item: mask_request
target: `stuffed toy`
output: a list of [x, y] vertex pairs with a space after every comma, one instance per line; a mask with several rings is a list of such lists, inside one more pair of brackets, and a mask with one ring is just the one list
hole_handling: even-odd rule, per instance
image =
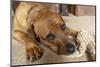
[[77, 47], [77, 51], [71, 55], [67, 56], [68, 57], [72, 57], [70, 58], [76, 57], [80, 57], [84, 55], [86, 53], [90, 56], [88, 57], [92, 57], [92, 60], [95, 60], [95, 42], [92, 36], [91, 36], [84, 30], [82, 30], [78, 32], [77, 37], [78, 38], [76, 38], [79, 43], [80, 43], [78, 49]]

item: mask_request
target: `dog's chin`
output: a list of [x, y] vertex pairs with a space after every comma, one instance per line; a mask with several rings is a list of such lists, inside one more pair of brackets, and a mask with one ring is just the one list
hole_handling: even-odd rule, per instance
[[71, 53], [69, 52], [67, 52], [66, 55], [71, 55], [75, 53], [75, 51]]
[[76, 48], [72, 48], [74, 49], [69, 49], [64, 51], [63, 55], [71, 55], [75, 53], [76, 52]]
[[80, 56], [78, 51], [76, 51], [71, 54], [66, 54], [60, 55], [61, 57], [72, 58], [76, 57], [80, 57], [81, 55]]
[[68, 55], [72, 55], [77, 51], [75, 50], [71, 52], [64, 51], [61, 55], [70, 56]]

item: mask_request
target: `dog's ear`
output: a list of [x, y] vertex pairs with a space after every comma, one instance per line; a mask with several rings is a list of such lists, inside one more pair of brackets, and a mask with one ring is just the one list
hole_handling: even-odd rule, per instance
[[41, 43], [39, 37], [36, 35], [33, 23], [31, 26], [30, 24], [30, 29], [29, 27], [28, 32], [30, 36], [37, 45], [39, 45]]
[[44, 7], [44, 5], [37, 4], [39, 5], [31, 7], [29, 11], [28, 12], [28, 22], [34, 21], [35, 23], [35, 20], [38, 20], [36, 19], [44, 13], [41, 13], [47, 10], [47, 7]]
[[36, 34], [35, 32], [34, 25], [33, 24], [31, 30], [32, 28], [32, 33], [34, 37], [34, 38], [36, 41], [36, 42], [40, 43], [40, 39], [39, 38]]
[[35, 17], [39, 14], [37, 13], [41, 10], [38, 8], [33, 8], [33, 7], [29, 10], [28, 14], [28, 18], [27, 16], [28, 20], [27, 18], [29, 24], [32, 20], [33, 22], [33, 19], [35, 19]]
[[35, 21], [34, 21], [36, 16], [37, 16], [39, 12], [41, 9], [37, 8], [33, 8], [33, 6], [28, 13], [27, 21], [29, 28], [29, 32], [32, 36], [33, 41], [34, 41], [38, 44], [40, 44], [40, 40], [35, 33], [34, 26]]

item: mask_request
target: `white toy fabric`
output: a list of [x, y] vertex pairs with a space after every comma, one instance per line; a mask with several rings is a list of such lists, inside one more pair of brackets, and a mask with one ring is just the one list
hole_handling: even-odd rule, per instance
[[94, 58], [95, 56], [95, 42], [92, 36], [91, 36], [84, 30], [82, 30], [78, 32], [77, 36], [77, 40], [80, 44], [76, 52], [71, 55], [67, 56], [68, 57], [79, 57], [83, 56], [85, 52], [89, 53], [91, 56], [92, 57]]

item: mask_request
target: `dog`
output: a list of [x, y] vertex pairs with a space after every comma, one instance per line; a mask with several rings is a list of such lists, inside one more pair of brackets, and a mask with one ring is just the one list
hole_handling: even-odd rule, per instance
[[76, 40], [77, 33], [78, 31], [72, 29], [66, 26], [64, 21], [60, 15], [56, 13], [51, 10], [44, 4], [28, 2], [21, 2], [16, 9], [13, 21], [12, 32], [13, 38], [17, 40], [18, 41], [23, 44], [26, 49], [26, 52], [27, 60], [31, 61], [35, 61], [41, 58], [43, 54], [43, 50], [40, 46], [40, 44], [45, 46], [51, 50], [52, 51], [59, 55], [69, 55], [75, 52], [77, 48], [77, 44], [78, 42]]

